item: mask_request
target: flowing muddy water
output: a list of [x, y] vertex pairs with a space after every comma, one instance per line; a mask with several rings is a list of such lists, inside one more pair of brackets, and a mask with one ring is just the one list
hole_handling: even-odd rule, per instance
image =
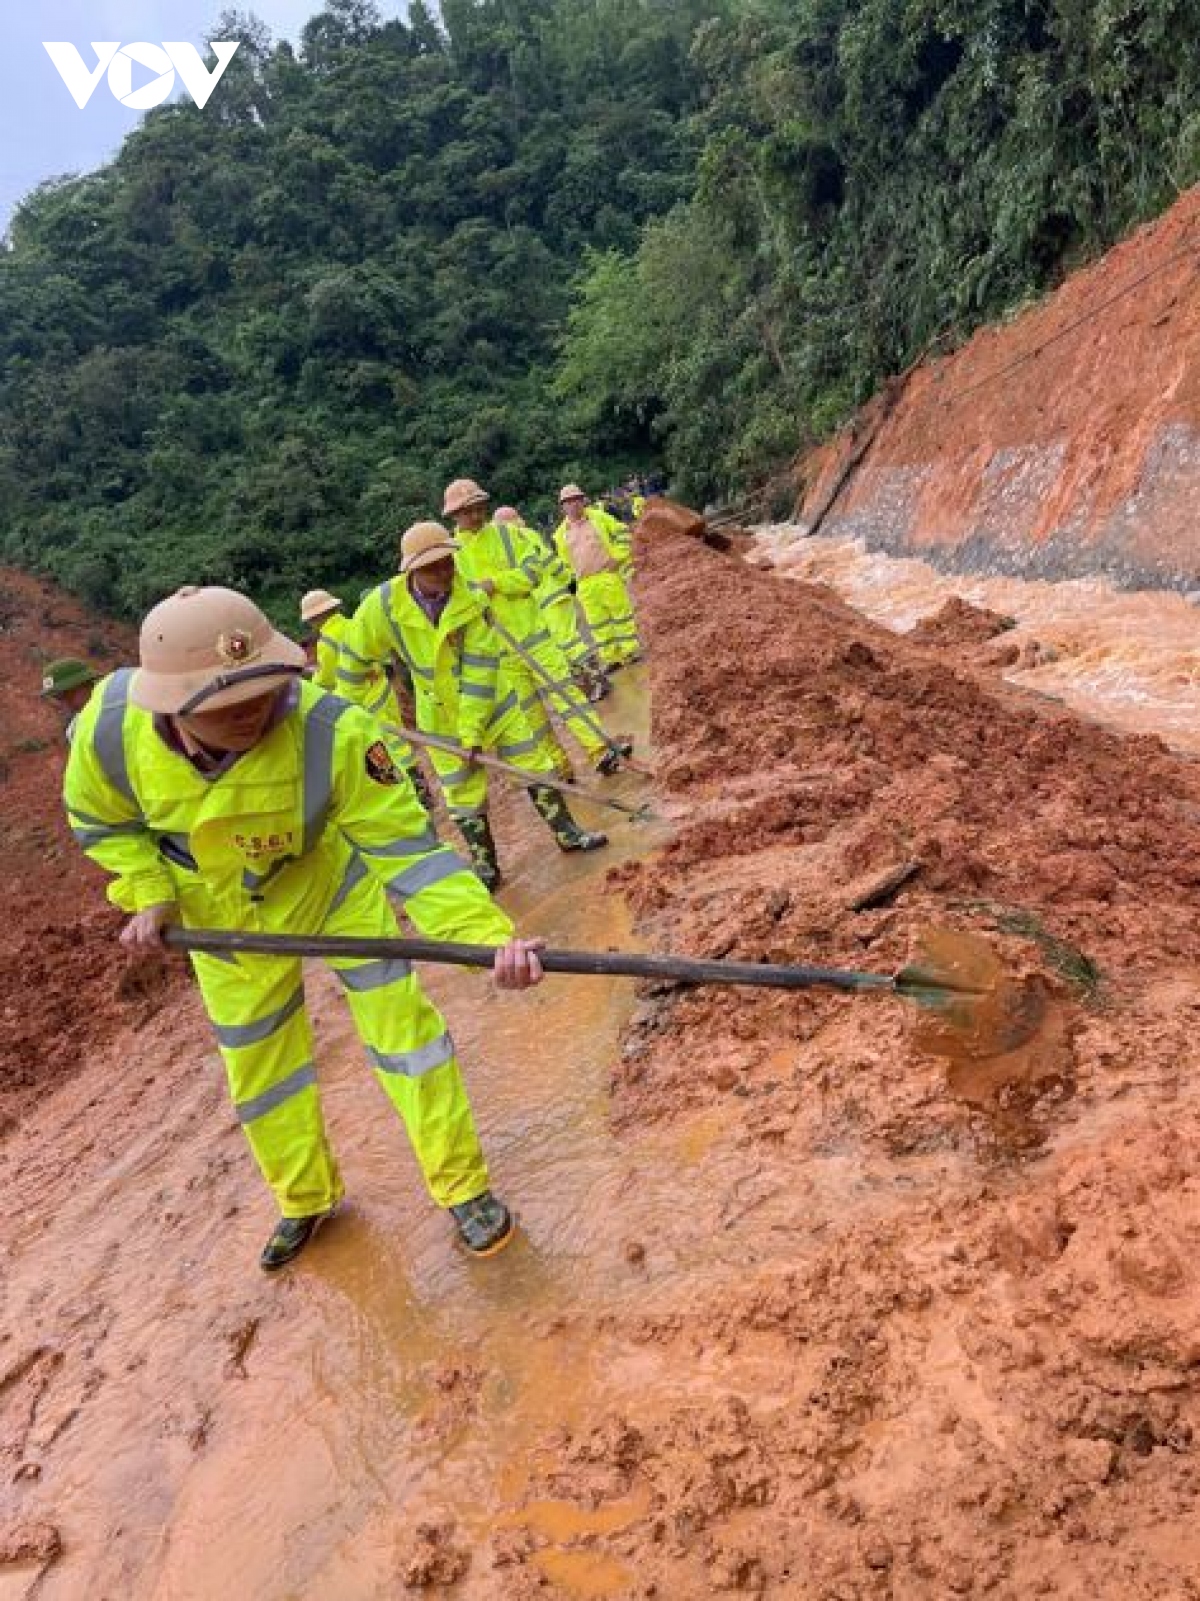
[[1022, 650], [1022, 658], [1004, 673], [1013, 682], [1060, 698], [1076, 710], [1129, 732], [1158, 735], [1179, 749], [1200, 755], [1200, 611], [1180, 593], [1162, 590], [1122, 591], [1100, 578], [1059, 582], [941, 572], [926, 562], [868, 550], [861, 541], [805, 537], [798, 526], [784, 524], [759, 530], [757, 546], [781, 572], [804, 581], [827, 584], [856, 609], [898, 631], [907, 631], [954, 596], [1016, 619], [1017, 628], [1002, 638]]

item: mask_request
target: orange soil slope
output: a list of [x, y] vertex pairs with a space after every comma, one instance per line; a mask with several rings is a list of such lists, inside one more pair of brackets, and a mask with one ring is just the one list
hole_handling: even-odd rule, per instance
[[135, 1021], [143, 1004], [142, 984], [125, 981], [109, 947], [120, 917], [105, 908], [98, 874], [86, 864], [65, 826], [59, 795], [65, 752], [62, 716], [38, 697], [43, 663], [54, 656], [79, 655], [106, 669], [128, 659], [132, 643], [127, 630], [90, 616], [84, 608], [48, 585], [12, 571], [0, 572], [0, 879], [5, 887], [5, 914], [0, 924], [0, 1137], [11, 1127], [23, 1107], [78, 1070], [113, 1029]]

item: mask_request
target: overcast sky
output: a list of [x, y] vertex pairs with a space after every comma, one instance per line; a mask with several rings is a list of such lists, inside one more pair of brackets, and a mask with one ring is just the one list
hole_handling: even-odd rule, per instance
[[[211, 38], [211, 25], [226, 5], [258, 15], [275, 37], [296, 40], [306, 20], [323, 8], [320, 0], [38, 0], [3, 7], [0, 34], [0, 236], [5, 232], [16, 202], [39, 182], [51, 176], [92, 170], [110, 158], [142, 115], [119, 104], [103, 75], [84, 109], [78, 107], [43, 46], [43, 41], [73, 42], [89, 71], [96, 65], [90, 41], [148, 42], [189, 41], [198, 44]], [[379, 0], [379, 10], [386, 18], [404, 14], [403, 0]], [[154, 74], [136, 69], [133, 88], [150, 81]]]

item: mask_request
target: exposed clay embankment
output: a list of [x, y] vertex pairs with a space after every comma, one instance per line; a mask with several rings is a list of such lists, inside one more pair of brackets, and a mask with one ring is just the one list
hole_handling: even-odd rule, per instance
[[1120, 582], [1200, 588], [1195, 512], [1200, 485], [1200, 282], [1194, 265], [1200, 232], [1200, 192], [1191, 190], [1162, 218], [1140, 230], [1030, 311], [977, 333], [960, 352], [922, 366], [869, 405], [849, 432], [803, 462], [801, 521], [810, 522], [826, 507], [845, 466], [868, 438], [870, 444], [820, 526], [824, 535], [863, 538], [874, 548], [925, 555], [963, 570], [1058, 576], [1106, 572]]
[[128, 631], [89, 615], [84, 608], [48, 585], [11, 571], [0, 572], [0, 877], [4, 886], [4, 916], [0, 920], [0, 1138], [31, 1099], [46, 1095], [60, 1080], [77, 1072], [114, 1032], [123, 1029], [154, 1005], [155, 978], [125, 973], [112, 959], [111, 942], [121, 918], [103, 903], [100, 877], [75, 847], [65, 823], [60, 796], [62, 770], [65, 763], [64, 717], [38, 696], [45, 660], [75, 654], [106, 670], [129, 657]]

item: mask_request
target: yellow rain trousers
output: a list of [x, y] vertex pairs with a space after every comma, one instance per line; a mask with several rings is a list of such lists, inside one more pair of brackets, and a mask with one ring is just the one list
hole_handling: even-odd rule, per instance
[[[589, 506], [585, 513], [606, 549], [612, 564], [608, 570], [577, 580], [577, 597], [602, 664], [606, 668], [623, 665], [641, 653], [632, 600], [623, 574], [631, 572], [631, 545], [629, 532], [621, 522], [597, 507]], [[570, 567], [570, 556], [566, 536], [567, 523], [564, 518], [555, 531], [555, 548], [562, 562]]]
[[[417, 725], [421, 731], [454, 741], [463, 749], [479, 748], [535, 773], [555, 776], [553, 760], [544, 752], [542, 739], [532, 733], [518, 702], [518, 693], [502, 671], [502, 648], [462, 575], [456, 575], [451, 596], [436, 626], [414, 600], [403, 576], [390, 580], [365, 596], [340, 644], [339, 692], [356, 699], [362, 692], [363, 671], [399, 659], [412, 676]], [[468, 764], [462, 756], [432, 750], [428, 752], [443, 789], [450, 815], [458, 819], [484, 814], [487, 803], [486, 770]]]
[[[567, 759], [550, 721], [550, 712], [556, 713], [593, 763], [606, 752], [607, 742], [595, 715], [571, 680], [571, 663], [557, 642], [547, 617], [542, 614], [540, 596], [547, 564], [554, 559], [532, 532], [514, 525], [489, 523], [476, 532], [460, 529], [456, 535], [460, 548], [455, 564], [478, 596], [483, 612], [493, 614], [504, 655], [503, 672], [516, 691], [531, 732], [540, 739], [542, 752], [557, 766], [566, 767]], [[489, 598], [479, 588], [490, 579], [496, 592]]]
[[[372, 720], [361, 709], [303, 682], [284, 691], [294, 703], [257, 745], [215, 776], [204, 776], [164, 737], [163, 722], [129, 703], [131, 671], [106, 678], [81, 718], [64, 780], [68, 820], [81, 848], [113, 877], [108, 898], [128, 913], [172, 902], [184, 927], [395, 936], [398, 925], [387, 896], [398, 896], [415, 927], [433, 937], [501, 944], [511, 936], [512, 924], [457, 855], [440, 844]], [[192, 962], [224, 1062], [234, 1109], [283, 1216], [307, 1216], [330, 1209], [342, 1195], [342, 1184], [324, 1127], [299, 960], [255, 955], [221, 957], [196, 953]], [[405, 961], [333, 961], [378, 1081], [403, 1120], [430, 1194], [443, 1207], [473, 1198], [488, 1187], [488, 1175], [450, 1034]]]

